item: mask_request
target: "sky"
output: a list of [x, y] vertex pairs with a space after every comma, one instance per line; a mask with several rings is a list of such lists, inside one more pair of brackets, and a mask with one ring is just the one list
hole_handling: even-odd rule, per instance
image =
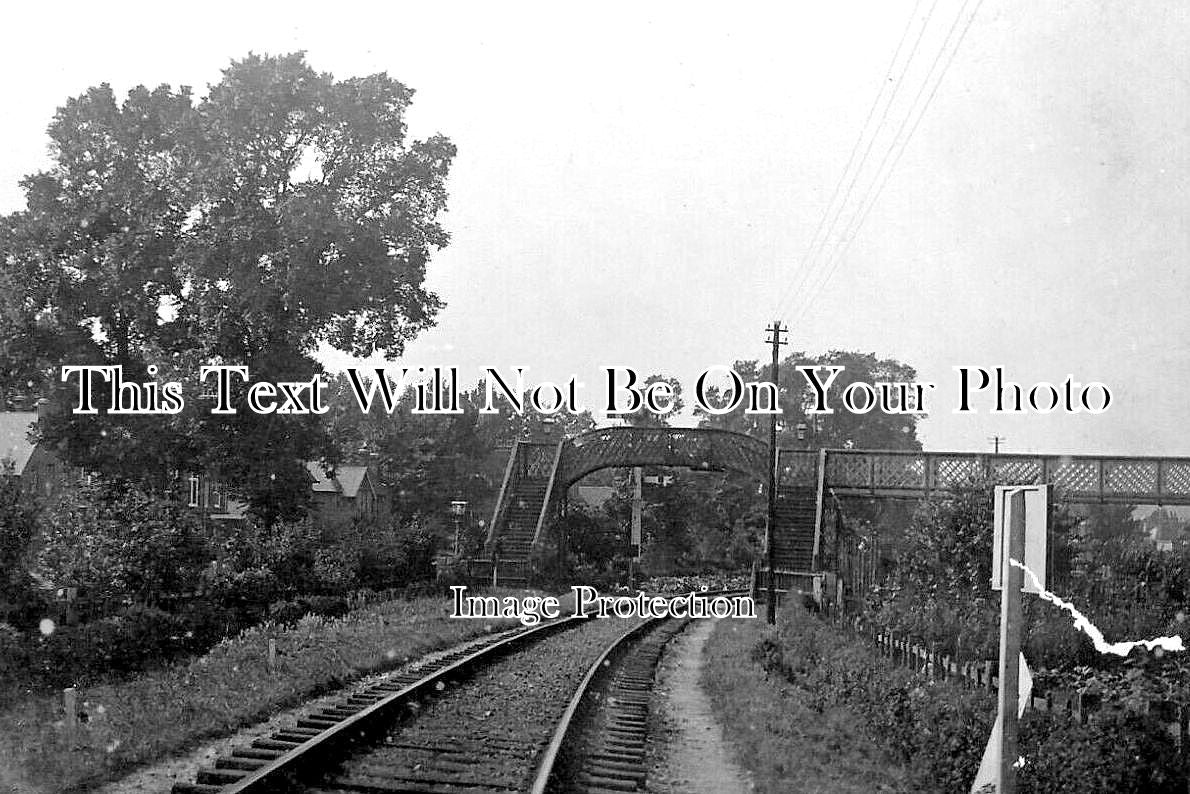
[[[341, 78], [385, 71], [416, 91], [408, 119], [413, 137], [445, 133], [457, 146], [444, 222], [453, 239], [430, 263], [428, 283], [448, 304], [434, 327], [389, 366], [455, 366], [472, 382], [484, 366], [527, 366], [528, 381], [579, 379], [591, 403], [599, 400], [600, 366], [614, 364], [677, 376], [689, 390], [701, 371], [739, 359], [767, 359], [765, 326], [779, 316], [796, 351], [857, 350], [899, 359], [937, 387], [919, 433], [928, 450], [985, 451], [999, 434], [1004, 452], [1190, 456], [1182, 409], [1190, 389], [1190, 175], [1190, 11], [1177, 0], [1030, 2], [1023, 0], [886, 0], [878, 2], [752, 4], [743, 10], [698, 3], [207, 3], [176, 18], [162, 4], [97, 3], [66, 13], [50, 4], [25, 4], [6, 15], [0, 130], [0, 213], [23, 207], [20, 178], [48, 165], [45, 130], [59, 104], [104, 81], [121, 95], [137, 84], [191, 85], [201, 97], [233, 58], [304, 50], [312, 67]], [[1113, 397], [1105, 413], [996, 415], [984, 393], [961, 415], [955, 366], [1001, 367], [1013, 383], [1102, 381]]]

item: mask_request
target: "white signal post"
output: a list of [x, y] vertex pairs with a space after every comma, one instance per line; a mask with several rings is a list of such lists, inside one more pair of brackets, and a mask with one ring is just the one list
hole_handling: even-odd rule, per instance
[[1010, 558], [1020, 560], [1025, 554], [1025, 497], [1023, 492], [1017, 491], [1008, 496], [1008, 531], [1004, 534], [1007, 541], [1002, 556], [1002, 583], [999, 680], [999, 694], [998, 703], [1001, 729], [998, 794], [1017, 794], [1015, 767], [1018, 756], [1018, 722], [1017, 711], [1019, 683], [1018, 670], [1018, 656], [1020, 652], [1022, 611], [1021, 596], [1023, 572], [1008, 562]]
[[[1042, 589], [1046, 586], [1048, 521], [1049, 509], [1049, 486], [996, 486], [994, 498], [994, 531], [991, 588], [1000, 591], [1003, 578], [1006, 522], [1008, 514], [1008, 498], [1019, 491], [1024, 497], [1027, 517], [1024, 557], [1014, 557], [1036, 573]], [[1030, 580], [1025, 580], [1022, 588], [1023, 592], [1038, 594], [1042, 591]]]
[[[1018, 567], [1010, 564], [1010, 560], [1022, 561], [1038, 572], [1044, 586], [1046, 547], [1048, 524], [1048, 486], [999, 487], [995, 488], [995, 514], [993, 588], [1002, 590], [1001, 609], [998, 704], [1000, 734], [997, 794], [1017, 794], [1015, 765], [1018, 759], [1019, 662], [1021, 642], [1023, 571]], [[1030, 591], [1037, 592], [1030, 582]]]

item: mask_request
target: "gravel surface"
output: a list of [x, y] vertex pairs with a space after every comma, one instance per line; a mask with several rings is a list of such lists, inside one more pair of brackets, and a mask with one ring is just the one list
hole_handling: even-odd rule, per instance
[[702, 651], [717, 621], [694, 620], [684, 633], [670, 642], [658, 668], [658, 680], [654, 690], [650, 721], [653, 729], [652, 764], [648, 777], [648, 789], [655, 794], [743, 794], [754, 790], [746, 772], [735, 763], [720, 726], [713, 715], [711, 704], [699, 681], [703, 661]]
[[580, 680], [606, 647], [640, 621], [610, 618], [590, 621], [584, 626], [557, 634], [515, 653], [425, 705], [417, 719], [393, 730], [382, 746], [356, 755], [317, 785], [318, 792], [374, 790], [443, 792], [523, 791], [530, 785], [538, 758]]

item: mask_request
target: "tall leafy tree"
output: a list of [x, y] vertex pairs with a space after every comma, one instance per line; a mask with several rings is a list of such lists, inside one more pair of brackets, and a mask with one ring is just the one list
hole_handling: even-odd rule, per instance
[[636, 388], [640, 389], [642, 393], [646, 393], [657, 384], [662, 383], [667, 386], [672, 397], [664, 401], [669, 403], [669, 410], [663, 413], [650, 410], [644, 405], [638, 411], [620, 416], [627, 424], [637, 427], [667, 427], [675, 415], [682, 411], [685, 405], [682, 395], [682, 384], [677, 378], [654, 373], [644, 378]]
[[[320, 340], [353, 354], [400, 353], [405, 343], [433, 323], [442, 302], [423, 286], [428, 259], [449, 240], [438, 219], [447, 201], [444, 184], [455, 148], [444, 136], [409, 141], [404, 117], [414, 92], [385, 74], [342, 80], [314, 71], [300, 54], [273, 57], [252, 55], [231, 64], [201, 102], [187, 89], [135, 87], [121, 103], [106, 83], [66, 102], [49, 126], [53, 165], [23, 180], [27, 209], [0, 218], [0, 284], [0, 320], [6, 360], [0, 378], [6, 388], [55, 383], [58, 364], [121, 364], [129, 379], [145, 380], [148, 365], [182, 372], [192, 383], [199, 363], [248, 365], [253, 379], [306, 381], [321, 369], [313, 354]], [[71, 461], [116, 476], [166, 488], [169, 473], [188, 467], [217, 467], [268, 521], [300, 504], [303, 459], [334, 454], [317, 418], [251, 414], [243, 407], [244, 387], [234, 388], [238, 414], [213, 415], [195, 398], [183, 418], [62, 415], [44, 429], [47, 438], [64, 440]], [[95, 396], [102, 408], [108, 401], [102, 383]]]
[[[913, 368], [894, 359], [879, 359], [875, 354], [835, 350], [816, 357], [796, 351], [782, 361], [779, 369], [778, 402], [781, 411], [778, 428], [778, 446], [787, 448], [921, 449], [916, 433], [918, 417], [912, 414], [884, 413], [877, 407], [866, 413], [853, 413], [841, 408], [840, 395], [851, 383], [914, 382], [917, 374]], [[714, 415], [699, 408], [700, 426], [732, 430], [768, 440], [768, 414], [745, 414], [742, 400], [740, 406], [727, 414]], [[810, 414], [807, 409], [813, 407], [815, 391], [806, 378], [795, 366], [844, 367], [828, 389], [834, 413], [828, 414]], [[770, 377], [768, 364], [753, 360], [735, 362], [733, 368], [744, 382], [768, 382]], [[717, 406], [730, 404], [734, 396], [729, 389], [713, 387], [708, 390], [710, 404]], [[820, 370], [822, 383], [827, 380], [826, 370]]]

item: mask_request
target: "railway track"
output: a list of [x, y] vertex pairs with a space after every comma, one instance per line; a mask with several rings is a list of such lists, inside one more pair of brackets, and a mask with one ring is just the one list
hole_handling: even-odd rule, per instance
[[224, 794], [305, 791], [315, 794], [474, 794], [503, 792], [634, 791], [643, 788], [647, 731], [645, 719], [653, 670], [666, 642], [684, 627], [686, 620], [592, 619], [571, 616], [526, 629], [514, 629], [473, 642], [439, 658], [350, 694], [296, 721], [295, 725], [239, 748], [200, 771], [194, 783], [175, 783], [173, 794]]
[[645, 790], [648, 763], [646, 758], [650, 697], [657, 665], [668, 642], [689, 625], [689, 619], [668, 619], [647, 623], [628, 633], [592, 665], [559, 723], [540, 764], [530, 794], [615, 794]]

